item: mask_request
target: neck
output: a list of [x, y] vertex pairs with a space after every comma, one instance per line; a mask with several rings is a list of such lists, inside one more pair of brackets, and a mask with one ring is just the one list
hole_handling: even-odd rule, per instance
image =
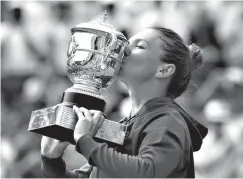
[[145, 103], [149, 100], [156, 97], [165, 97], [166, 95], [166, 91], [165, 86], [167, 85], [162, 85], [159, 83], [155, 81], [149, 81], [149, 82], [141, 84], [139, 84], [133, 83], [132, 86], [129, 86], [129, 92], [130, 98], [132, 105], [132, 109], [131, 114], [132, 116], [136, 114]]

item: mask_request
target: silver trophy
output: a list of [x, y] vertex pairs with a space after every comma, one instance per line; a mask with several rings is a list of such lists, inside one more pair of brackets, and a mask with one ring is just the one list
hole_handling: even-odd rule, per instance
[[[125, 47], [129, 43], [123, 34], [116, 30], [110, 25], [106, 23], [107, 18], [107, 14], [105, 11], [99, 20], [80, 24], [71, 29], [72, 34], [68, 49], [67, 55], [68, 57], [66, 71], [67, 75], [73, 84], [73, 86], [65, 90], [60, 104], [50, 107], [38, 110], [32, 112], [28, 130], [37, 133], [63, 141], [68, 141], [75, 145], [73, 137], [73, 130], [78, 119], [73, 109], [73, 105], [90, 109], [104, 111], [105, 107], [105, 102], [101, 94], [101, 89], [107, 88], [117, 75], [120, 69], [124, 55]], [[122, 145], [124, 140], [126, 129], [125, 125], [105, 119], [101, 127], [95, 137], [101, 139], [112, 142], [117, 143]]]

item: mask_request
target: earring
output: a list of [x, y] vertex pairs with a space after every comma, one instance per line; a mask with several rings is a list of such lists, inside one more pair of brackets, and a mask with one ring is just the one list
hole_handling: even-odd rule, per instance
[[162, 76], [163, 73], [160, 71], [158, 72], [157, 72], [156, 76], [158, 77]]

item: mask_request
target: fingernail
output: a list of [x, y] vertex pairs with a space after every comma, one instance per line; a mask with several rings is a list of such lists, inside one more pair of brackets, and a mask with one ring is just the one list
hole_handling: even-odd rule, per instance
[[82, 107], [80, 107], [81, 112], [82, 111], [85, 111], [86, 109]]

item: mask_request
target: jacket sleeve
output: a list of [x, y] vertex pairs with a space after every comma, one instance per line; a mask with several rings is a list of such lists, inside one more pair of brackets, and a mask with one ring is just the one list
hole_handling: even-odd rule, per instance
[[155, 122], [151, 123], [147, 129], [142, 132], [144, 136], [137, 156], [133, 156], [125, 154], [120, 153], [115, 150], [104, 143], [98, 143], [92, 139], [91, 135], [85, 135], [81, 137], [78, 141], [76, 145], [76, 150], [80, 153], [85, 157], [86, 157], [90, 164], [96, 166], [112, 177], [127, 178], [135, 177], [138, 178], [142, 177], [149, 178], [153, 177], [158, 178], [164, 178], [168, 176], [176, 167], [179, 163], [181, 159], [182, 155], [182, 142], [185, 135], [184, 131], [178, 126], [179, 130], [168, 129], [168, 127], [161, 125], [160, 122], [163, 121], [163, 117]]
[[66, 169], [66, 165], [64, 159], [63, 161], [62, 157], [54, 159], [50, 159], [42, 155], [41, 156], [41, 162], [42, 160], [41, 166], [42, 176], [45, 178], [89, 178], [92, 168], [88, 163], [84, 165], [79, 169], [76, 169], [72, 171]]

